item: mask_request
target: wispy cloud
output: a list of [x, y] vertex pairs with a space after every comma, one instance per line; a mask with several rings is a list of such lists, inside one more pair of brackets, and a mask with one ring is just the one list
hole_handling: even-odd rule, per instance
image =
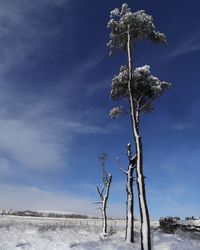
[[0, 167], [3, 171], [5, 178], [15, 173], [16, 166], [20, 167], [22, 173], [27, 171], [36, 172], [44, 172], [57, 171], [63, 167], [68, 168], [70, 167], [67, 162], [68, 155], [70, 152], [70, 147], [73, 140], [80, 134], [107, 134], [114, 128], [106, 126], [98, 126], [92, 119], [91, 121], [92, 114], [85, 114], [85, 119], [83, 119], [84, 115], [74, 114], [73, 110], [66, 108], [63, 103], [63, 98], [51, 99], [51, 95], [42, 96], [38, 95], [37, 97], [30, 94], [23, 96], [11, 88], [7, 89], [2, 83], [1, 90], [1, 100], [2, 108], [0, 112], [0, 129], [1, 133], [0, 140], [0, 153], [1, 151]]
[[[83, 196], [76, 195], [68, 191], [64, 191], [59, 193], [57, 192], [51, 192], [34, 187], [7, 185], [0, 185], [0, 196], [2, 201], [1, 208], [6, 208], [6, 209], [10, 208], [15, 209], [25, 209], [55, 211], [63, 211], [82, 214], [94, 215], [101, 216], [99, 212], [94, 203], [94, 201], [91, 197]], [[120, 204], [116, 203], [110, 203], [108, 210], [108, 216], [124, 216], [124, 206]]]
[[[166, 128], [166, 123], [168, 128], [168, 129], [176, 131], [190, 131], [198, 128], [200, 123], [200, 113], [199, 106], [200, 104], [198, 100], [194, 99], [191, 98], [191, 96], [190, 96], [190, 100], [185, 101], [185, 99], [177, 101], [178, 105], [175, 107], [176, 106], [171, 106], [167, 115], [163, 116], [161, 123], [160, 122], [161, 126]], [[178, 95], [176, 98], [178, 99]]]
[[79, 122], [66, 122], [66, 124], [65, 128], [70, 132], [70, 131], [75, 134], [106, 134], [110, 132], [112, 130], [108, 127], [104, 127], [86, 124]]
[[[44, 24], [43, 16], [45, 15], [40, 14], [48, 11], [52, 7], [56, 8], [56, 7], [67, 3], [68, 1], [63, 1], [59, 0], [55, 1], [27, 1], [23, 0], [14, 2], [9, 0], [7, 1], [1, 1], [0, 4], [0, 51], [1, 56], [0, 59], [0, 72], [2, 73], [6, 72], [11, 69], [15, 66], [20, 65], [30, 56], [34, 54], [38, 53], [39, 50], [45, 46], [47, 40], [51, 41], [60, 35], [59, 34], [61, 27], [57, 26], [58, 27], [47, 28]], [[29, 61], [26, 61], [26, 68], [34, 66], [34, 62], [30, 59]], [[49, 17], [49, 23], [51, 20]]]
[[[70, 168], [68, 161], [68, 157], [72, 141], [77, 135], [84, 134], [106, 134], [111, 129], [106, 126], [99, 126], [95, 121], [92, 108], [86, 105], [84, 108], [77, 107], [77, 102], [87, 90], [84, 86], [84, 79], [85, 75], [101, 62], [105, 56], [91, 57], [86, 60], [76, 64], [76, 73], [72, 77], [68, 71], [64, 74], [61, 80], [49, 80], [49, 82], [44, 82], [44, 86], [40, 85], [41, 89], [33, 90], [36, 83], [32, 80], [23, 79], [25, 83], [21, 83], [21, 72], [16, 73], [16, 67], [26, 68], [30, 74], [34, 74], [30, 69], [34, 68], [36, 61], [32, 60], [31, 55], [40, 54], [44, 49], [46, 45], [59, 38], [62, 33], [62, 25], [53, 21], [52, 9], [61, 11], [61, 7], [68, 7], [69, 0], [42, 1], [38, 0], [33, 2], [25, 0], [14, 2], [9, 0], [0, 2], [0, 55], [0, 83], [1, 87], [0, 98], [1, 109], [0, 110], [0, 150], [1, 154], [0, 161], [0, 165], [5, 179], [16, 175], [16, 169], [20, 168], [22, 174], [27, 171], [46, 173], [52, 171], [57, 171], [63, 168]], [[70, 17], [66, 16], [64, 25], [70, 33]], [[8, 77], [15, 75], [14, 80]], [[66, 50], [69, 44], [65, 43]], [[43, 68], [45, 65], [38, 65]]]
[[172, 123], [170, 127], [172, 130], [176, 130], [179, 131], [188, 129], [193, 128], [193, 124], [190, 122], [185, 122], [187, 121], [183, 122], [185, 121], [180, 122], [182, 121], [177, 121], [176, 123], [176, 121]]
[[81, 73], [81, 74], [85, 72], [85, 71], [87, 72], [88, 70], [92, 71], [94, 67], [100, 64], [106, 56], [106, 55], [104, 52], [103, 54], [95, 55], [95, 57], [91, 57], [87, 58], [87, 60], [81, 64], [80, 64], [78, 68], [76, 68], [76, 70], [77, 74]]
[[109, 77], [100, 81], [95, 82], [90, 85], [92, 86], [88, 86], [86, 89], [86, 93], [87, 97], [97, 94], [99, 92], [107, 90], [108, 96], [109, 98], [109, 94], [111, 82], [112, 76]]
[[[64, 183], [53, 183], [48, 180], [55, 178], [62, 179], [68, 170], [75, 171], [71, 169], [71, 152], [74, 141], [82, 135], [105, 135], [118, 128], [107, 125], [102, 118], [107, 110], [102, 110], [101, 103], [94, 102], [92, 106], [90, 100], [98, 91], [104, 90], [106, 86], [105, 82], [98, 78], [90, 89], [88, 81], [90, 73], [102, 62], [105, 56], [89, 57], [77, 62], [69, 69], [71, 61], [64, 62], [67, 69], [63, 70], [62, 62], [55, 65], [55, 72], [46, 72], [49, 66], [43, 60], [43, 55], [52, 56], [56, 58], [60, 58], [56, 48], [54, 51], [53, 42], [60, 46], [59, 40], [62, 35], [62, 24], [55, 22], [51, 23], [54, 16], [50, 9], [65, 6], [68, 0], [46, 1], [37, 0], [33, 2], [24, 0], [15, 2], [9, 0], [0, 2], [0, 78], [0, 134], [0, 165], [1, 179], [0, 195], [5, 202], [1, 205], [10, 208], [25, 208], [45, 210], [66, 210], [76, 212], [92, 213], [97, 211], [92, 204], [96, 199], [86, 197], [82, 198], [67, 191], [64, 194], [37, 189], [36, 186], [59, 189]], [[64, 47], [66, 47], [65, 53], [69, 48], [70, 39], [66, 34]], [[48, 75], [52, 73], [59, 76], [52, 79]], [[65, 26], [68, 30], [68, 17], [66, 17]], [[109, 205], [110, 209], [117, 207], [114, 203]], [[119, 210], [116, 214], [123, 210], [117, 203]], [[47, 48], [49, 53], [42, 53]], [[68, 33], [73, 25], [69, 25]], [[17, 186], [20, 182], [25, 186]]]
[[198, 51], [200, 51], [200, 35], [198, 34], [194, 34], [196, 35], [190, 36], [191, 37], [185, 39], [185, 40], [180, 42], [179, 45], [172, 50], [171, 53], [168, 54], [169, 59], [170, 58], [182, 55], [188, 53]]
[[148, 194], [149, 192], [149, 197], [151, 197], [150, 204], [150, 210], [152, 210], [152, 218], [158, 219], [159, 217], [170, 216], [180, 216], [183, 218], [190, 215], [194, 215], [198, 216], [199, 210], [198, 206], [198, 202], [194, 201], [193, 203], [187, 199], [185, 197], [189, 197], [190, 191], [185, 185], [186, 184], [177, 184], [164, 189], [165, 188], [159, 189], [150, 188]]

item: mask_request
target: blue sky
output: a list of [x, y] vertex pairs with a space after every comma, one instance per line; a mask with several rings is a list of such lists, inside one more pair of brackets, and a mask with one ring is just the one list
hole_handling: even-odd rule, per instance
[[[106, 167], [113, 175], [109, 208], [109, 216], [125, 216], [125, 177], [115, 168], [115, 158], [119, 155], [122, 166], [127, 168], [126, 144], [133, 139], [130, 130], [129, 117], [125, 116], [115, 121], [111, 120], [108, 115], [110, 109], [117, 104], [109, 99], [112, 76], [118, 73], [120, 65], [126, 64], [126, 55], [119, 53], [110, 58], [107, 46], [109, 32], [106, 28], [110, 11], [116, 7], [120, 7], [124, 1], [60, 0], [37, 0], [33, 1], [25, 0], [20, 1], [0, 0], [0, 150], [0, 199], [2, 208], [70, 211], [80, 213], [95, 214], [99, 213], [94, 204], [98, 199], [96, 185], [101, 183], [98, 156], [104, 151], [110, 155]], [[151, 217], [156, 218], [167, 215], [180, 216], [199, 215], [200, 144], [199, 140], [200, 124], [199, 76], [200, 36], [199, 24], [200, 20], [199, 11], [200, 3], [194, 0], [169, 2], [136, 0], [127, 2], [133, 10], [143, 9], [154, 17], [156, 28], [167, 35], [169, 46], [165, 47], [145, 42], [137, 43], [134, 50], [134, 66], [150, 65], [152, 74], [165, 81], [172, 83], [173, 88], [155, 103], [155, 111], [143, 117], [141, 123], [141, 130], [144, 146], [144, 172], [146, 176], [147, 195]], [[137, 204], [136, 212], [139, 217]]]

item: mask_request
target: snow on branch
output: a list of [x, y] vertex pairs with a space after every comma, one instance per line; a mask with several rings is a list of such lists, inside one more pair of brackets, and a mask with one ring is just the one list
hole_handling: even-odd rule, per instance
[[128, 174], [128, 172], [121, 168], [120, 161], [119, 162], [119, 157], [117, 157], [116, 160], [116, 165], [120, 171], [126, 175]]
[[105, 187], [104, 185], [101, 191], [100, 190], [98, 186], [97, 185], [97, 190], [102, 201], [103, 199], [103, 194]]
[[[171, 84], [160, 80], [156, 76], [151, 75], [150, 66], [145, 64], [144, 66], [135, 68], [132, 69], [132, 79], [131, 83], [132, 95], [135, 101], [136, 107], [141, 114], [145, 112], [149, 112], [153, 110], [153, 101], [157, 98], [161, 96], [165, 91], [171, 87]], [[117, 100], [121, 98], [124, 98], [128, 99], [128, 70], [127, 66], [121, 66], [119, 74], [114, 76], [112, 80], [111, 99], [113, 100]], [[121, 114], [123, 110], [116, 107], [110, 113], [114, 118], [116, 117], [118, 118]]]
[[167, 41], [165, 34], [158, 31], [156, 31], [152, 16], [147, 14], [144, 10], [140, 10], [135, 12], [131, 12], [131, 10], [127, 4], [122, 4], [121, 10], [117, 8], [111, 11], [110, 18], [111, 18], [108, 23], [107, 27], [111, 29], [110, 40], [107, 45], [112, 51], [118, 49], [126, 50], [127, 40], [127, 27], [130, 26], [130, 32], [131, 42], [145, 39], [153, 41], [155, 43], [160, 43], [166, 45]]
[[112, 119], [116, 119], [120, 117], [123, 112], [123, 109], [120, 107], [114, 107], [111, 111], [110, 109], [109, 115]]

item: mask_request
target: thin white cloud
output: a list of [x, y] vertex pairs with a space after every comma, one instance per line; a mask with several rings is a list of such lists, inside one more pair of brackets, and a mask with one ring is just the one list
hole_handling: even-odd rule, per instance
[[103, 80], [96, 82], [92, 83], [91, 85], [86, 88], [86, 93], [87, 97], [93, 96], [94, 95], [98, 93], [99, 92], [104, 91], [104, 93], [106, 89], [109, 88], [108, 92], [107, 90], [108, 95], [107, 95], [109, 99], [109, 94], [111, 83], [112, 76], [109, 77]]
[[8, 161], [6, 158], [0, 158], [0, 173], [1, 173], [0, 177], [1, 181], [3, 178], [3, 180], [11, 176], [13, 176], [14, 172], [10, 165], [9, 159]]
[[195, 101], [190, 105], [188, 104], [189, 106], [187, 110], [188, 111], [185, 111], [184, 115], [179, 116], [178, 112], [177, 115], [177, 117], [173, 117], [173, 119], [167, 118], [166, 117], [162, 120], [165, 124], [169, 124], [169, 128], [173, 130], [180, 131], [195, 129], [198, 126], [199, 122], [200, 113], [199, 106], [199, 101]]
[[62, 150], [61, 145], [48, 139], [44, 131], [45, 130], [40, 129], [32, 128], [26, 124], [21, 121], [15, 120], [6, 120], [0, 119], [0, 129], [1, 133], [0, 140], [0, 150], [7, 153], [12, 158], [20, 165], [28, 168], [37, 169], [41, 170], [47, 168], [59, 167], [62, 162]]
[[180, 122], [182, 121], [176, 122], [176, 121], [172, 123], [170, 127], [171, 127], [171, 129], [179, 131], [192, 128], [193, 126], [191, 122], [185, 122], [187, 121], [183, 122], [185, 121]]
[[105, 52], [104, 54], [98, 55], [94, 57], [89, 58], [84, 62], [81, 64], [80, 65], [77, 69], [76, 67], [76, 72], [79, 73], [84, 73], [86, 71], [91, 70], [100, 63], [102, 62], [106, 55], [105, 56]]
[[[63, 211], [82, 214], [94, 215], [101, 216], [92, 198], [76, 195], [68, 191], [62, 192], [63, 193], [50, 192], [33, 187], [22, 186], [4, 185], [0, 185], [1, 208], [10, 209], [25, 209], [55, 211]], [[123, 216], [124, 212], [124, 206], [117, 203], [110, 203], [108, 210], [108, 216]]]
[[198, 51], [200, 51], [200, 37], [198, 33], [197, 35], [195, 35], [191, 36], [184, 41], [181, 42], [172, 52], [168, 54], [168, 57], [171, 58], [175, 57], [188, 53]]
[[56, 7], [57, 5], [61, 6], [69, 1], [54, 0], [56, 1], [37, 0], [33, 1], [26, 0], [18, 1], [12, 1], [9, 0], [5, 1], [0, 1], [0, 51], [1, 55], [0, 60], [0, 73], [4, 73], [10, 70], [17, 65], [22, 65], [24, 61], [26, 60], [26, 68], [30, 66], [33, 67], [34, 62], [31, 60], [27, 60], [26, 59], [32, 54], [35, 53], [45, 45], [47, 40], [51, 41], [54, 38], [59, 35], [59, 27], [48, 29], [45, 26], [42, 19], [37, 17], [37, 13], [46, 12], [46, 9], [50, 6]]
[[[42, 21], [37, 19], [37, 15], [32, 15], [32, 20], [30, 13], [37, 12], [45, 13], [45, 8], [53, 2], [59, 5], [65, 4], [67, 1], [58, 0], [56, 1], [29, 1], [25, 0], [12, 2], [14, 1], [0, 1], [0, 53], [2, 52], [0, 60], [0, 84], [1, 88], [0, 95], [0, 150], [1, 156], [0, 161], [1, 183], [18, 182], [39, 184], [34, 176], [39, 175], [41, 185], [45, 186], [47, 181], [47, 175], [61, 174], [64, 168], [68, 170], [70, 167], [68, 158], [70, 157], [70, 149], [74, 139], [82, 134], [105, 134], [113, 129], [105, 125], [99, 126], [96, 120], [102, 116], [102, 110], [96, 110], [95, 107], [80, 107], [79, 100], [87, 91], [84, 84], [84, 78], [88, 72], [102, 61], [102, 57], [82, 62], [76, 68], [78, 74], [72, 77], [69, 76], [67, 70], [63, 75], [61, 80], [44, 84], [47, 88], [38, 92], [28, 88], [33, 86], [35, 82], [21, 83], [15, 70], [15, 66], [30, 68], [34, 66], [32, 60], [27, 60], [32, 53], [37, 53], [43, 46], [48, 41], [57, 36], [60, 31], [58, 26], [56, 29], [47, 29], [45, 25], [41, 25]], [[95, 200], [83, 199], [80, 197], [74, 198], [72, 194], [63, 195], [30, 188], [28, 187], [0, 186], [0, 196], [3, 201], [2, 205], [8, 208], [17, 207], [24, 209], [28, 206], [33, 209], [40, 209], [47, 210], [51, 209], [60, 210], [72, 210], [84, 207], [87, 213], [91, 213], [94, 206], [90, 204]], [[15, 75], [14, 80], [8, 77]], [[73, 108], [78, 106], [77, 110]], [[51, 184], [47, 184], [48, 188]]]
[[[83, 122], [78, 117], [74, 118], [73, 112], [67, 109], [63, 111], [62, 102], [60, 103], [52, 100], [47, 97], [42, 99], [38, 98], [33, 101], [25, 98], [21, 104], [14, 92], [4, 92], [2, 88], [2, 93], [4, 93], [3, 101], [1, 100], [4, 106], [0, 113], [0, 129], [1, 133], [0, 140], [0, 151], [6, 156], [16, 162], [16, 164], [27, 169], [36, 170], [47, 171], [59, 168], [65, 166], [66, 168], [66, 161], [72, 140], [79, 134], [105, 134], [109, 132], [111, 128], [94, 125], [88, 122]], [[13, 111], [12, 103], [16, 103]], [[25, 109], [20, 107], [24, 105]]]
[[73, 122], [69, 121], [71, 122], [66, 122], [65, 126], [67, 130], [73, 132], [75, 134], [105, 134], [110, 132], [110, 130], [109, 128], [92, 125], [88, 125], [80, 122]]
[[94, 110], [88, 110], [87, 108], [81, 112], [75, 112], [69, 108], [64, 104], [65, 98], [57, 96], [57, 94], [52, 93], [51, 89], [44, 95], [37, 95], [30, 93], [23, 94], [15, 89], [8, 81], [1, 84], [0, 101], [1, 108], [0, 111], [0, 129], [1, 133], [0, 140], [0, 149], [1, 155], [8, 163], [6, 168], [4, 163], [4, 177], [6, 178], [16, 176], [16, 166], [20, 167], [22, 172], [30, 172], [30, 174], [39, 172], [43, 174], [62, 170], [62, 168], [69, 169], [68, 158], [71, 146], [77, 135], [86, 134], [106, 134], [115, 129], [114, 127], [102, 126], [97, 125], [94, 119]]
[[171, 216], [179, 216], [183, 218], [191, 215], [198, 216], [199, 210], [199, 206], [198, 202], [194, 201], [193, 203], [188, 201], [186, 197], [189, 197], [190, 192], [188, 188], [183, 184], [177, 184], [173, 186], [168, 185], [170, 186], [166, 189], [162, 188], [164, 189], [158, 188], [160, 189], [151, 188], [148, 190], [149, 204], [150, 209], [152, 218], [157, 219], [160, 217]]

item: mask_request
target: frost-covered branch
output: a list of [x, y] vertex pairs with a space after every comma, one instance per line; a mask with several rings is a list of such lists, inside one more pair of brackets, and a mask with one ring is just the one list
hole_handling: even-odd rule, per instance
[[116, 165], [119, 170], [126, 175], [128, 174], [128, 172], [121, 168], [119, 158], [118, 156], [116, 160]]
[[[171, 87], [171, 84], [160, 80], [156, 77], [151, 74], [150, 70], [150, 66], [147, 65], [133, 69], [132, 70], [131, 92], [132, 96], [136, 103], [136, 107], [140, 112], [145, 110], [149, 112], [153, 110], [153, 101], [159, 97], [167, 90]], [[127, 66], [121, 66], [119, 74], [114, 76], [112, 80], [111, 99], [114, 100], [119, 100], [121, 97], [126, 99], [129, 95], [128, 86], [129, 79], [128, 81], [128, 70]], [[123, 111], [121, 107], [116, 107], [109, 113], [114, 115], [112, 117], [119, 117]]]
[[[138, 108], [138, 109], [140, 112], [146, 109], [153, 100], [153, 98], [148, 99], [141, 107]], [[148, 111], [149, 111], [149, 110], [148, 109]]]
[[160, 43], [166, 45], [167, 43], [166, 36], [158, 31], [155, 30], [155, 25], [154, 25], [152, 16], [147, 14], [144, 10], [140, 10], [135, 12], [131, 12], [131, 11], [127, 4], [123, 4], [121, 10], [117, 8], [112, 11], [110, 16], [111, 18], [109, 22], [107, 27], [111, 29], [110, 37], [110, 41], [108, 42], [108, 46], [111, 50], [111, 51], [119, 49], [126, 50], [127, 48], [127, 31], [129, 25], [129, 30], [131, 41], [131, 43], [137, 41], [145, 39], [150, 40], [156, 43]]
[[97, 190], [102, 201], [103, 199], [103, 194], [105, 187], [106, 186], [103, 187], [101, 191], [100, 190], [98, 186], [97, 185]]
[[102, 201], [97, 201], [99, 202], [95, 202], [92, 204], [102, 204]]

